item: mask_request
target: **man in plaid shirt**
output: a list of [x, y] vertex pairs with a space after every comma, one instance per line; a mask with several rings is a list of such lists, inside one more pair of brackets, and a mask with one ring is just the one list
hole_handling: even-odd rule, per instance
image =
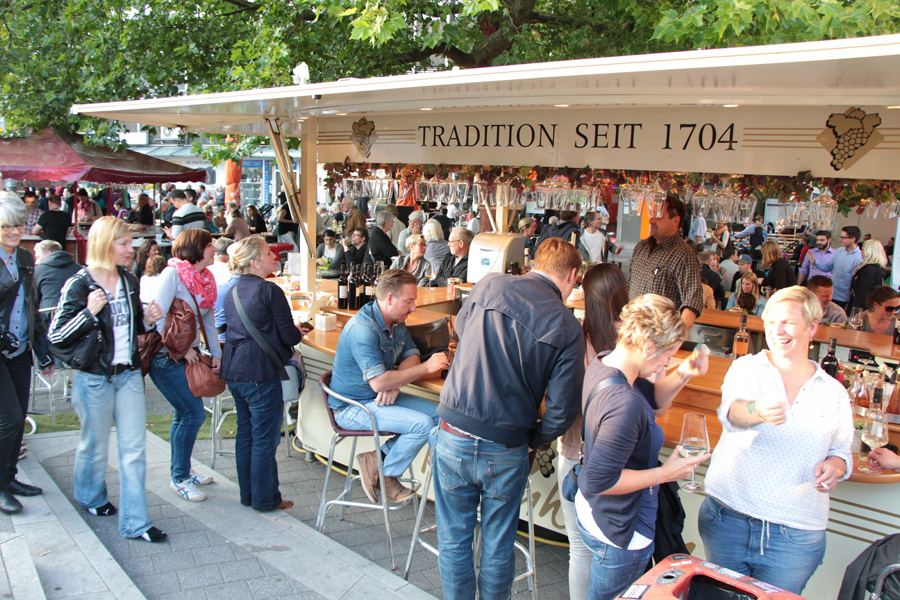
[[668, 194], [661, 218], [650, 217], [650, 236], [637, 244], [634, 251], [629, 274], [629, 299], [648, 293], [659, 294], [672, 300], [679, 307], [683, 321], [690, 327], [703, 308], [703, 300], [699, 262], [696, 254], [681, 237], [679, 233], [686, 214], [685, 204], [676, 195]]

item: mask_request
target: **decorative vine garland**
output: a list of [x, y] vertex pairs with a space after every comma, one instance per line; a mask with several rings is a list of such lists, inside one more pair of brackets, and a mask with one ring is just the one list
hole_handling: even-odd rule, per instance
[[532, 188], [541, 182], [565, 180], [572, 188], [618, 186], [629, 184], [658, 182], [664, 189], [683, 190], [690, 188], [696, 191], [705, 183], [714, 186], [726, 185], [732, 187], [741, 195], [753, 195], [759, 198], [777, 198], [784, 201], [806, 200], [815, 188], [830, 190], [840, 212], [845, 215], [854, 210], [860, 214], [870, 202], [880, 204], [891, 201], [900, 201], [900, 181], [815, 178], [808, 172], [801, 172], [794, 176], [737, 175], [616, 170], [581, 168], [517, 167], [457, 165], [351, 163], [349, 159], [341, 163], [325, 163], [326, 174], [325, 185], [333, 196], [337, 186], [347, 177], [367, 177], [382, 169], [393, 179], [399, 179], [411, 184], [420, 179], [446, 180], [452, 172], [472, 183], [476, 179], [491, 186], [495, 183], [505, 183], [521, 189]]

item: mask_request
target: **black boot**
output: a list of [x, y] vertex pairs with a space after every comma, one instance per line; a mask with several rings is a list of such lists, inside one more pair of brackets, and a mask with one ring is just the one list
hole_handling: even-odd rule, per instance
[[7, 490], [0, 490], [0, 511], [7, 514], [12, 514], [20, 512], [23, 508], [22, 504]]
[[12, 494], [25, 497], [32, 496], [36, 496], [42, 494], [42, 489], [39, 487], [23, 483], [13, 478], [8, 487], [8, 491]]

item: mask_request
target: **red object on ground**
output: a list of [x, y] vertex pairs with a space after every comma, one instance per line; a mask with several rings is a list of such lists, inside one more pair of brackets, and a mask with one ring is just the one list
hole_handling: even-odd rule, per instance
[[801, 596], [782, 590], [775, 586], [686, 554], [673, 554], [666, 558], [641, 577], [620, 595], [616, 599], [667, 600], [689, 600], [709, 598], [723, 598], [767, 600], [804, 600]]
[[130, 150], [116, 151], [106, 147], [90, 146], [83, 143], [81, 136], [62, 133], [49, 128], [26, 138], [0, 139], [0, 172], [4, 178], [29, 181], [72, 182], [84, 180], [96, 183], [153, 183], [176, 182], [201, 182], [206, 180], [206, 171], [202, 169], [191, 169], [166, 161]]

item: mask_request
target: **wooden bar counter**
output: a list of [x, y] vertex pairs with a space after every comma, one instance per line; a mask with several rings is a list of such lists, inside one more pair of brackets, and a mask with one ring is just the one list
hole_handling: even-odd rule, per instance
[[[818, 599], [835, 598], [846, 566], [870, 544], [888, 534], [900, 533], [900, 512], [897, 507], [899, 473], [886, 471], [879, 475], [854, 474], [849, 481], [840, 483], [831, 493], [831, 505], [826, 533], [827, 547], [824, 561], [810, 581], [805, 591], [806, 597]], [[315, 382], [323, 371], [330, 370], [340, 334], [340, 329], [331, 332], [313, 331], [304, 338], [302, 347], [310, 379], [301, 399], [301, 417], [298, 421], [298, 434], [306, 449], [326, 456], [331, 434], [321, 392]], [[656, 419], [665, 432], [666, 448], [661, 452], [664, 461], [680, 437], [683, 415], [688, 412], [706, 413], [711, 445], [714, 447], [723, 432], [715, 412], [719, 405], [721, 383], [731, 363], [729, 358], [711, 356], [708, 374], [693, 378], [676, 398], [672, 407]], [[559, 499], [556, 472], [544, 475], [535, 464], [530, 475], [537, 525], [564, 535], [565, 531]], [[680, 496], [686, 512], [683, 536], [693, 554], [703, 557], [703, 548], [697, 528], [697, 518], [704, 495], [681, 492]], [[444, 382], [439, 378], [429, 378], [404, 387], [402, 391], [437, 402]], [[426, 464], [424, 450], [416, 459], [413, 466], [417, 476], [423, 475]], [[890, 425], [892, 443], [900, 442], [900, 426]], [[346, 460], [348, 449], [338, 446], [337, 461]], [[706, 472], [707, 464], [697, 467], [697, 477], [702, 479]], [[688, 353], [679, 353], [678, 358], [684, 358]]]

